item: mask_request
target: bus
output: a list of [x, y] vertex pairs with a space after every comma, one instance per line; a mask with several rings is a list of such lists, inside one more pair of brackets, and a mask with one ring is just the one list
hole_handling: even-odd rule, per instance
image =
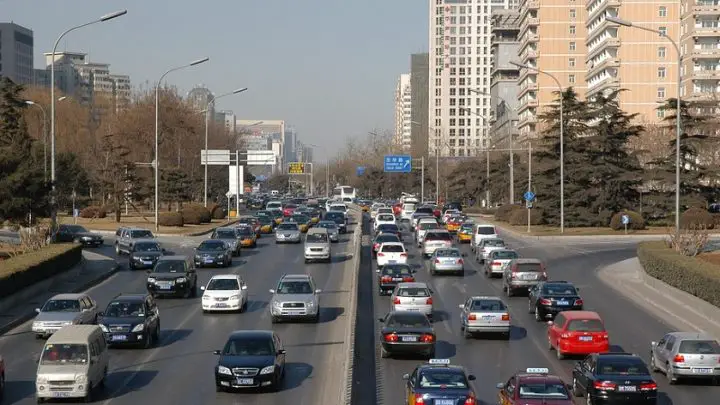
[[356, 191], [353, 187], [347, 186], [340, 186], [333, 189], [333, 199], [340, 200], [344, 202], [352, 202], [356, 197]]

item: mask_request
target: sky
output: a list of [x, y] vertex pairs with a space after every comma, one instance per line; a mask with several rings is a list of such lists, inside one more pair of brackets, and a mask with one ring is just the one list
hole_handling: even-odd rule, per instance
[[217, 95], [242, 87], [249, 87], [247, 92], [217, 100], [217, 110], [233, 110], [239, 119], [264, 120], [280, 119], [295, 127], [301, 141], [323, 146], [314, 150], [316, 160], [334, 157], [350, 138], [364, 138], [370, 130], [394, 130], [394, 90], [399, 75], [410, 70], [410, 53], [428, 52], [428, 0], [218, 0], [193, 1], [185, 0], [0, 0], [0, 22], [12, 21], [34, 31], [35, 68], [44, 68], [44, 52], [50, 52], [57, 37], [68, 28], [98, 19], [102, 15], [127, 8], [128, 14], [117, 19], [83, 28], [66, 35], [57, 50], [89, 53], [90, 61], [110, 64], [111, 73], [130, 75], [134, 87], [152, 87], [166, 70], [205, 57], [211, 58], [207, 63], [170, 74], [166, 83], [177, 87], [183, 94], [198, 84], [205, 85]]

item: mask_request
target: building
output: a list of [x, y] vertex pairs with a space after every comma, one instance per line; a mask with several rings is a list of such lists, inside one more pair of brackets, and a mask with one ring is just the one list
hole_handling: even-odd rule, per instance
[[[720, 2], [716, 0], [683, 0], [682, 5], [682, 33], [680, 46], [683, 53], [682, 71], [682, 98], [692, 100], [717, 100], [720, 89], [720, 32], [718, 28], [720, 17]], [[663, 38], [668, 54], [667, 58], [672, 61], [675, 57], [673, 48]], [[672, 66], [668, 65], [667, 80], [672, 81], [676, 77], [672, 72]], [[673, 19], [672, 8], [668, 4], [668, 21], [677, 21], [677, 17]], [[673, 25], [667, 24], [671, 38], [677, 38], [677, 32], [672, 37], [672, 29]], [[673, 89], [670, 84], [665, 90], [671, 98]], [[656, 16], [660, 13], [659, 7]]]
[[411, 150], [411, 130], [412, 126], [411, 105], [411, 74], [401, 74], [398, 79], [395, 91], [395, 122], [394, 143], [398, 150], [408, 154]]
[[517, 102], [518, 90], [517, 81], [519, 74], [519, 68], [510, 62], [517, 60], [519, 47], [518, 34], [520, 30], [520, 15], [517, 10], [503, 9], [492, 10], [491, 26], [492, 30], [491, 48], [492, 60], [491, 82], [490, 87], [492, 113], [491, 146], [507, 148], [514, 147], [513, 138], [516, 134], [517, 114], [518, 100]]
[[285, 134], [284, 141], [285, 139], [284, 160], [287, 162], [295, 162], [296, 160], [297, 132], [294, 127], [287, 126], [285, 129]]
[[8, 23], [0, 23], [0, 76], [4, 76], [10, 78], [14, 83], [25, 85], [30, 85], [34, 84], [34, 62], [33, 58], [34, 44], [33, 31], [12, 22]]
[[427, 156], [428, 152], [428, 144], [429, 124], [428, 120], [429, 106], [428, 100], [429, 80], [429, 53], [411, 54], [410, 68], [411, 106], [411, 152], [412, 156]]
[[213, 94], [208, 88], [201, 84], [193, 88], [187, 93], [186, 97], [193, 107], [199, 111], [202, 111], [209, 107], [210, 111], [209, 110], [210, 117], [215, 117], [215, 108], [214, 103], [210, 104], [213, 100], [215, 96]]
[[216, 122], [223, 125], [228, 133], [232, 134], [236, 132], [236, 117], [233, 111], [228, 110], [224, 110], [215, 113], [214, 117]]
[[110, 74], [109, 77], [112, 89], [112, 97], [116, 107], [116, 110], [122, 110], [127, 108], [131, 100], [132, 94], [132, 89], [129, 75]]
[[[518, 53], [520, 61], [523, 65], [530, 66], [554, 76], [562, 88], [573, 87], [580, 98], [584, 98], [587, 87], [585, 80], [585, 74], [587, 70], [584, 64], [586, 49], [586, 18], [587, 12], [584, 3], [580, 3], [575, 0], [522, 0], [520, 4], [520, 30], [518, 36], [520, 42]], [[536, 137], [541, 128], [539, 128], [538, 114], [549, 105], [554, 104], [559, 89], [553, 78], [534, 69], [520, 68], [518, 82], [518, 131], [520, 140]]]
[[286, 128], [285, 121], [281, 120], [258, 120], [236, 119], [236, 130], [243, 134], [243, 140], [248, 150], [273, 150], [277, 161], [276, 170], [286, 170], [286, 162], [284, 159], [285, 154], [284, 150], [286, 146], [285, 137]]

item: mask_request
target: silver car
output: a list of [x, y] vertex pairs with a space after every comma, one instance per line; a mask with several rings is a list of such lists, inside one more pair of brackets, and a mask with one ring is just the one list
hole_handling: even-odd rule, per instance
[[275, 227], [275, 243], [301, 243], [301, 232], [298, 224], [290, 222], [283, 222]]
[[433, 304], [432, 295], [433, 291], [428, 287], [426, 283], [418, 282], [411, 282], [407, 283], [399, 283], [393, 292], [391, 297], [392, 305], [392, 311], [404, 311], [419, 312], [425, 314], [428, 318], [432, 319], [433, 311]]
[[334, 243], [339, 242], [339, 229], [337, 225], [334, 221], [327, 221], [323, 220], [318, 222], [315, 226], [317, 228], [323, 228], [327, 229], [330, 241]]
[[499, 297], [487, 296], [475, 296], [467, 299], [465, 303], [459, 305], [461, 312], [461, 330], [465, 338], [471, 337], [476, 333], [500, 333], [504, 338], [509, 338], [511, 329], [510, 316], [507, 306]]
[[650, 364], [651, 371], [662, 371], [666, 376], [670, 384], [676, 384], [680, 378], [693, 379], [715, 379], [720, 377], [720, 345], [715, 338], [705, 332], [671, 332], [662, 337], [659, 341], [651, 343]]
[[511, 261], [520, 257], [516, 251], [508, 249], [503, 249], [499, 250], [494, 250], [490, 252], [484, 264], [484, 274], [488, 277], [492, 278], [497, 277], [501, 277], [505, 268]]
[[475, 251], [476, 253], [476, 261], [483, 264], [488, 257], [490, 252], [494, 250], [506, 249], [507, 248], [506, 244], [503, 239], [497, 238], [487, 238], [481, 240]]
[[425, 236], [428, 231], [438, 230], [439, 231], [444, 229], [435, 221], [428, 221], [426, 222], [421, 220], [419, 223], [415, 232], [415, 237], [418, 247], [421, 247], [424, 240]]
[[528, 290], [542, 281], [547, 281], [548, 278], [545, 266], [539, 259], [521, 258], [512, 260], [503, 270], [503, 281], [502, 288], [508, 297], [514, 296], [518, 290]]
[[320, 315], [320, 304], [319, 295], [322, 291], [316, 288], [311, 275], [299, 274], [285, 275], [281, 277], [276, 289], [269, 290], [272, 295], [269, 306], [272, 324], [283, 320], [290, 319], [308, 319], [314, 322], [318, 322]]
[[95, 324], [97, 320], [99, 309], [96, 302], [86, 294], [58, 294], [49, 299], [42, 307], [35, 310], [38, 314], [32, 324], [32, 332], [39, 338], [44, 338], [48, 337], [64, 326], [82, 324]]
[[218, 227], [212, 234], [211, 239], [217, 240], [221, 240], [227, 243], [231, 250], [233, 256], [239, 255], [241, 249], [240, 242], [239, 244], [240, 238], [235, 227]]
[[461, 251], [456, 248], [442, 248], [436, 250], [431, 257], [429, 263], [429, 270], [431, 275], [436, 275], [439, 273], [452, 273], [462, 275], [464, 274], [464, 262]]
[[453, 239], [452, 235], [448, 231], [442, 230], [434, 230], [426, 232], [423, 242], [422, 246], [422, 250], [423, 256], [428, 258], [433, 255], [436, 249], [447, 248], [451, 248], [454, 246]]

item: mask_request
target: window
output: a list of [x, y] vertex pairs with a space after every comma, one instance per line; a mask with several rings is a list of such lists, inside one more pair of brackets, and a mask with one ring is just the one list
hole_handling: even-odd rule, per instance
[[575, 51], [576, 49], [576, 42], [572, 41], [569, 44], [569, 50], [571, 51]]
[[574, 58], [570, 58], [569, 57], [568, 62], [569, 67], [575, 67], [576, 65], [576, 59]]
[[569, 28], [569, 34], [571, 35], [575, 35], [576, 33], [576, 26], [574, 25], [570, 25]]
[[666, 56], [666, 48], [664, 47], [658, 47], [657, 52], [658, 59], [659, 58], [665, 58]]
[[657, 70], [657, 77], [660, 78], [665, 78], [666, 76], [666, 68], [664, 67], [659, 67]]
[[665, 97], [665, 88], [663, 87], [659, 87], [657, 90], [657, 98], [662, 99], [666, 98]]
[[575, 83], [575, 76], [574, 74], [570, 74], [569, 76], [568, 74], [568, 82], [571, 83]]
[[658, 109], [657, 111], [656, 109], [656, 114], [657, 118], [664, 118], [665, 116], [664, 109]]
[[661, 17], [667, 17], [667, 8], [664, 6], [660, 6], [658, 10], [658, 16]]
[[658, 30], [660, 32], [660, 36], [664, 37], [667, 36], [667, 27], [659, 27]]
[[570, 8], [569, 13], [570, 18], [576, 18], [576, 9], [571, 9]]

